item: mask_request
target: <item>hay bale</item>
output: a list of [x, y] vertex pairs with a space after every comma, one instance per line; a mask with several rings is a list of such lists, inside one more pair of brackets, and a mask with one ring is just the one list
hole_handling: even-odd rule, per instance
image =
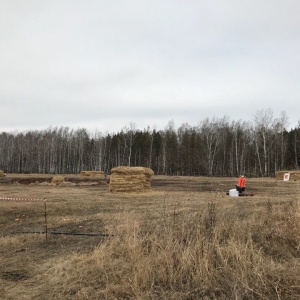
[[145, 176], [144, 189], [151, 189], [151, 178], [154, 174], [153, 170], [149, 168], [144, 168], [145, 172]]
[[83, 176], [98, 177], [104, 177], [104, 172], [102, 171], [82, 171], [81, 170], [80, 175]]
[[283, 180], [284, 176], [285, 173], [289, 173], [290, 175], [290, 179], [288, 180], [293, 181], [295, 181], [300, 180], [300, 170], [293, 170], [289, 171], [277, 171], [275, 174], [275, 178], [278, 180]]
[[151, 189], [151, 176], [155, 173], [151, 169], [142, 167], [125, 167], [121, 166], [121, 167], [112, 168], [111, 173], [109, 187], [110, 192], [130, 192], [137, 193], [145, 191]]
[[146, 168], [142, 167], [134, 167], [118, 166], [120, 167], [116, 167], [111, 170], [111, 174], [115, 174], [130, 175], [130, 174], [133, 175], [141, 174], [142, 176], [145, 172], [144, 169]]
[[54, 176], [51, 181], [51, 185], [57, 186], [58, 185], [65, 181], [64, 177], [62, 176]]
[[4, 170], [0, 170], [0, 177], [5, 177], [7, 175], [2, 171]]

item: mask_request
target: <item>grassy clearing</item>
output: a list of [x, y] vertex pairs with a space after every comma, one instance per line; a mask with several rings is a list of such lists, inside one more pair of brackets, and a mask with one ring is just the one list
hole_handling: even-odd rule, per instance
[[91, 187], [52, 187], [20, 185], [0, 186], [1, 196], [12, 196], [43, 198], [47, 195], [49, 231], [78, 232], [100, 232], [114, 235], [109, 237], [61, 236], [49, 235], [47, 242], [43, 234], [7, 234], [29, 228], [44, 230], [43, 203], [21, 202], [0, 202], [0, 247], [1, 256], [0, 291], [4, 299], [213, 299], [300, 299], [300, 198], [298, 182], [283, 183], [270, 179], [249, 179], [248, 189], [256, 193], [255, 197], [228, 197], [224, 193], [235, 184], [235, 179], [161, 177], [156, 179], [152, 193], [135, 195], [109, 195], [105, 186]]

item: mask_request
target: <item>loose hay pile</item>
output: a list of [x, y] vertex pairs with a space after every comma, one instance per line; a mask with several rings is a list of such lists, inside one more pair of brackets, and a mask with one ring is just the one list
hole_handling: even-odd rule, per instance
[[283, 180], [284, 178], [284, 174], [289, 173], [290, 175], [290, 176], [289, 180], [291, 181], [295, 181], [300, 180], [300, 171], [296, 170], [292, 170], [294, 171], [277, 171], [275, 175], [275, 178], [278, 180]]
[[65, 181], [64, 177], [62, 176], [54, 176], [51, 181], [51, 185], [57, 186], [58, 185]]
[[102, 171], [82, 171], [81, 170], [80, 175], [83, 176], [98, 177], [104, 177], [104, 172]]
[[109, 190], [114, 193], [115, 192], [130, 192], [137, 193], [146, 191], [151, 189], [151, 176], [155, 173], [151, 169], [142, 167], [116, 167], [111, 170]]

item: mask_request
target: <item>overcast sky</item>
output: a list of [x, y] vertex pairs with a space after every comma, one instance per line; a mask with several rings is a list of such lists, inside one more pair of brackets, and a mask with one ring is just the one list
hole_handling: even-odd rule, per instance
[[137, 129], [152, 128], [162, 129], [173, 119], [177, 128], [184, 122], [194, 126], [207, 117], [222, 117], [226, 115], [232, 120], [252, 121], [257, 111], [272, 108], [275, 117], [285, 110], [291, 127], [296, 126], [300, 116], [300, 0], [160, 0], [0, 0], [0, 102], [1, 108], [0, 131], [23, 131], [64, 126], [109, 132], [116, 132], [133, 122]]

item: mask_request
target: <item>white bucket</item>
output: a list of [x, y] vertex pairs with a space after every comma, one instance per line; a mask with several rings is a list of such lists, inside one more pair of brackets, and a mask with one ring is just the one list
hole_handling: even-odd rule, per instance
[[239, 196], [239, 192], [235, 189], [231, 189], [230, 191], [229, 189], [229, 196], [234, 196], [235, 197]]

